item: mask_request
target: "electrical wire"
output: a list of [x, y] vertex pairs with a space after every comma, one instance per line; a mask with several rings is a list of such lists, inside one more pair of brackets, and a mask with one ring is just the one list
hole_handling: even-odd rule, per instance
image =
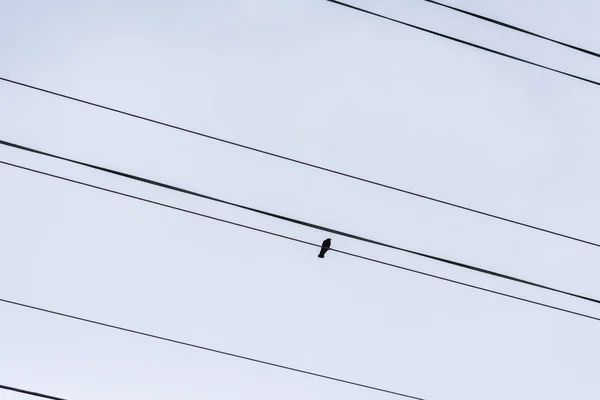
[[579, 80], [588, 83], [595, 85], [600, 86], [600, 82], [587, 78], [547, 66], [496, 50], [461, 39], [435, 31], [412, 24], [377, 13], [346, 3], [336, 0], [326, 0], [326, 1], [355, 10], [409, 27], [415, 29], [465, 45], [484, 51], [540, 68]]
[[597, 57], [600, 57], [599, 53], [576, 46], [557, 40], [530, 31], [504, 22], [469, 11], [456, 7], [433, 0], [422, 0], [424, 1], [439, 6], [488, 22], [513, 30], [545, 40], [565, 47]]
[[416, 400], [425, 400], [425, 399], [386, 389], [339, 378], [272, 362], [217, 349], [178, 340], [145, 332], [103, 322], [64, 313], [31, 305], [2, 298], [0, 298], [0, 302], [50, 314], [117, 330], [172, 343], [205, 351], [227, 356], [294, 372], [358, 387]]
[[4, 385], [0, 385], [0, 389], [16, 392], [29, 395], [32, 396], [49, 399], [56, 400], [66, 400], [66, 399], [58, 397], [40, 393], [26, 390]]
[[122, 177], [167, 189], [239, 208], [288, 222], [331, 233], [372, 244], [404, 252], [462, 268], [527, 285], [573, 297], [598, 304], [600, 304], [600, 300], [566, 291], [494, 271], [445, 258], [404, 248], [345, 232], [289, 217], [236, 203], [186, 189], [123, 172], [108, 168], [99, 166], [46, 152], [3, 140], [0, 140], [0, 144], [25, 151], [69, 162]]
[[0, 81], [9, 83], [59, 97], [88, 105], [134, 118], [202, 137], [240, 148], [294, 163], [347, 178], [402, 193], [448, 206], [477, 214], [512, 224], [581, 243], [600, 248], [600, 243], [590, 241], [570, 235], [565, 234], [494, 214], [425, 195], [404, 189], [346, 173], [264, 150], [206, 134], [196, 131], [121, 110], [56, 92], [45, 89], [24, 83], [0, 77]]
[[[0, 164], [12, 167], [68, 182], [95, 189], [109, 193], [182, 212], [250, 230], [272, 236], [319, 248], [321, 245], [258, 228], [205, 214], [155, 201], [145, 198], [128, 194], [114, 190], [68, 178], [0, 160]], [[597, 321], [600, 321], [600, 317], [590, 315], [540, 302], [478, 286], [413, 269], [396, 264], [387, 262], [353, 253], [340, 250], [331, 247], [329, 251], [390, 267], [447, 282], [512, 299], [569, 314]]]

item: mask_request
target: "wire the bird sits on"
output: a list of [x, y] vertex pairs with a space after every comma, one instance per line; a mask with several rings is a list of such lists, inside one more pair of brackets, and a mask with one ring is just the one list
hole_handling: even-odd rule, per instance
[[579, 80], [588, 83], [598, 86], [600, 86], [600, 82], [564, 71], [550, 67], [531, 61], [496, 50], [461, 39], [435, 31], [412, 24], [364, 9], [350, 4], [335, 0], [324, 0], [326, 1], [374, 16], [403, 25], [415, 29], [465, 45], [490, 53], [494, 54], [517, 61], [533, 66], [550, 71]]
[[155, 124], [226, 144], [300, 165], [333, 174], [375, 186], [395, 191], [465, 211], [477, 214], [512, 224], [570, 240], [600, 248], [600, 243], [590, 241], [570, 235], [547, 229], [476, 209], [404, 189], [322, 166], [250, 146], [228, 140], [196, 131], [128, 112], [71, 96], [52, 91], [24, 83], [2, 77], [0, 77], [0, 81], [2, 81], [76, 102], [109, 111]]
[[[425, 399], [378, 387], [359, 383], [354, 381], [347, 380], [292, 367], [285, 365], [246, 356], [195, 344], [128, 328], [60, 312], [31, 305], [6, 299], [0, 298], [0, 302], [66, 318], [134, 334], [137, 335], [159, 340], [214, 353], [248, 361], [294, 372], [315, 377], [366, 389], [416, 400], [425, 400]], [[51, 399], [62, 400], [66, 399], [54, 398], [50, 397]]]
[[40, 393], [26, 390], [14, 387], [4, 385], [0, 385], [0, 389], [16, 392], [28, 395], [47, 399], [56, 400], [66, 400], [66, 399], [58, 397]]
[[577, 298], [583, 300], [600, 304], [600, 300], [555, 288], [537, 283], [468, 264], [401, 247], [334, 229], [278, 214], [243, 205], [186, 189], [119, 171], [64, 157], [2, 140], [0, 140], [0, 145], [3, 145], [61, 160], [69, 162], [145, 183], [194, 196], [228, 205], [292, 223], [331, 233], [372, 244], [404, 252], [481, 273], [535, 287], [540, 289], [547, 290]]
[[[30, 168], [0, 160], [0, 164], [16, 168], [41, 175], [95, 189], [105, 192], [163, 207], [220, 222], [276, 237], [315, 247], [321, 247], [321, 245], [316, 244], [289, 236], [284, 235], [251, 226], [223, 219], [182, 208], [151, 200], [95, 185]], [[355, 258], [391, 267], [423, 276], [466, 287], [531, 304], [557, 311], [593, 320], [600, 322], [600, 318], [587, 314], [520, 297], [451, 279], [405, 267], [395, 264], [364, 256], [336, 249], [330, 249], [331, 251], [349, 256]]]
[[576, 46], [538, 34], [528, 30], [488, 17], [453, 6], [433, 0], [423, 0], [423, 1], [461, 13], [479, 19], [513, 30], [545, 40], [589, 55], [600, 57], [599, 53]]

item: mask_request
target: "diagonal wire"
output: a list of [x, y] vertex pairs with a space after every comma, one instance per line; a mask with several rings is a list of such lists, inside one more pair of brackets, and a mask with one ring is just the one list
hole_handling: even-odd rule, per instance
[[559, 289], [548, 286], [531, 281], [515, 277], [479, 267], [437, 256], [396, 246], [357, 235], [322, 226], [297, 219], [247, 206], [175, 186], [104, 167], [99, 166], [46, 152], [3, 140], [0, 140], [0, 144], [25, 151], [61, 160], [137, 181], [220, 203], [235, 207], [292, 223], [350, 238], [372, 244], [404, 252], [455, 266], [500, 278], [573, 297], [598, 304], [600, 304], [600, 300]]
[[29, 395], [32, 396], [49, 399], [54, 400], [66, 400], [66, 399], [48, 395], [36, 392], [26, 390], [4, 385], [0, 385], [0, 389], [16, 392]]
[[599, 53], [580, 47], [547, 37], [519, 27], [488, 17], [456, 7], [433, 0], [422, 0], [424, 1], [439, 6], [479, 19], [513, 30], [533, 36], [565, 47], [597, 57], [600, 57]]
[[435, 31], [431, 30], [393, 18], [364, 9], [350, 4], [335, 0], [324, 0], [326, 1], [358, 11], [387, 20], [415, 29], [465, 45], [487, 52], [501, 56], [530, 65], [550, 71], [579, 80], [588, 83], [595, 85], [600, 86], [600, 82], [594, 80], [570, 73], [531, 61], [496, 50], [461, 39]]
[[[141, 197], [128, 194], [114, 190], [41, 171], [0, 160], [0, 164], [13, 167], [60, 180], [103, 191], [109, 193], [182, 212], [250, 230], [272, 236], [292, 241], [314, 247], [320, 248], [321, 244], [316, 244], [289, 236], [284, 235], [247, 225], [200, 213], [186, 209], [151, 200]], [[549, 309], [597, 321], [600, 321], [600, 317], [590, 315], [536, 301], [470, 284], [417, 270], [406, 267], [353, 253], [332, 248], [329, 250], [355, 258], [379, 264], [431, 278], [451, 283], [504, 297], [535, 305]]]
[[[217, 349], [178, 340], [145, 332], [111, 324], [60, 312], [27, 304], [6, 299], [0, 298], [0, 302], [50, 314], [109, 328], [172, 343], [218, 354], [248, 361], [290, 371], [302, 374], [350, 385], [388, 394], [394, 395], [416, 400], [424, 400], [423, 398], [412, 396], [398, 392], [335, 377], [292, 367], [282, 364], [267, 361]], [[52, 399], [63, 400], [65, 399], [51, 398]]]
[[206, 134], [146, 117], [85, 100], [63, 94], [20, 82], [1, 77], [0, 80], [6, 82], [70, 100], [113, 112], [148, 122], [170, 128], [216, 141], [294, 163], [365, 183], [399, 192], [455, 208], [474, 213], [505, 222], [534, 230], [559, 237], [600, 248], [600, 243], [590, 241], [570, 235], [565, 234], [494, 214], [425, 195], [404, 189], [346, 173], [264, 150]]

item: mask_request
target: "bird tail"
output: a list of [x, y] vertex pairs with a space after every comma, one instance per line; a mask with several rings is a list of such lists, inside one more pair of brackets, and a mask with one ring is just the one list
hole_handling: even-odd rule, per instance
[[324, 258], [324, 253], [325, 252], [321, 251], [318, 256], [320, 258]]

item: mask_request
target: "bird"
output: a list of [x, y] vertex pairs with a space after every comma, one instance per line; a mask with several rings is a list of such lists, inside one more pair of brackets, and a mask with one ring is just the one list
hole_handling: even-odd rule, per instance
[[330, 249], [331, 245], [331, 240], [332, 239], [328, 238], [323, 241], [320, 252], [318, 256], [320, 258], [324, 258], [326, 252]]

